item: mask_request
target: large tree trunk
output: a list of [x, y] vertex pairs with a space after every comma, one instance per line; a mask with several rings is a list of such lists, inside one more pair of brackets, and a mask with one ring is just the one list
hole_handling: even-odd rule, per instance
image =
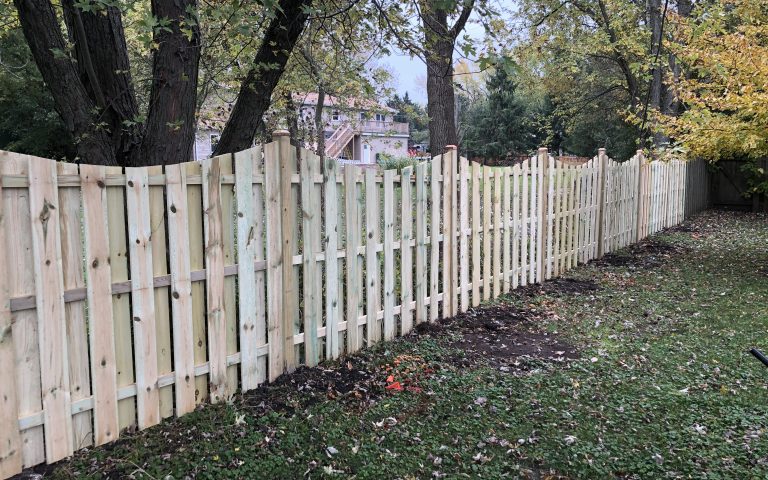
[[97, 164], [110, 165], [118, 165], [110, 134], [100, 123], [95, 115], [98, 106], [91, 98], [79, 77], [78, 69], [66, 52], [66, 46], [60, 30], [59, 21], [49, 0], [14, 0], [23, 32], [42, 77], [52, 94], [56, 108], [64, 123], [77, 142], [77, 153], [80, 161]]
[[455, 121], [455, 96], [453, 82], [453, 55], [454, 39], [448, 36], [447, 13], [444, 9], [430, 8], [423, 12], [426, 51], [425, 58], [427, 69], [427, 112], [429, 117], [430, 151], [432, 155], [438, 155], [444, 152], [447, 145], [458, 145], [458, 139]]
[[263, 116], [271, 104], [271, 96], [283, 73], [291, 53], [308, 20], [308, 9], [314, 0], [280, 0], [275, 12], [275, 18], [270, 22], [252, 66], [242, 83], [238, 97], [215, 150], [214, 154], [233, 153], [250, 147], [257, 132], [263, 129]]
[[74, 6], [74, 0], [64, 0], [62, 4], [70, 40], [74, 44], [80, 78], [90, 97], [100, 109], [99, 122], [106, 125], [111, 136], [117, 161], [121, 164], [129, 164], [130, 155], [140, 143], [142, 134], [142, 124], [138, 122], [139, 108], [130, 71], [130, 66], [121, 13], [118, 8], [111, 6], [101, 10], [84, 12]]
[[[155, 54], [153, 64], [153, 80], [145, 133], [138, 156], [133, 156], [130, 163], [135, 166], [173, 164], [192, 160], [196, 122], [195, 114], [200, 52], [200, 36], [197, 19], [191, 16], [197, 10], [197, 0], [152, 0], [152, 11], [155, 16], [172, 20], [168, 28], [155, 30], [154, 40], [159, 46]], [[188, 32], [181, 31], [182, 25]]]
[[425, 38], [424, 50], [427, 69], [427, 111], [429, 118], [430, 151], [433, 156], [443, 153], [447, 145], [458, 145], [458, 139], [455, 114], [455, 97], [453, 81], [453, 50], [457, 36], [463, 29], [474, 5], [474, 0], [465, 1], [462, 12], [453, 27], [448, 27], [448, 12], [445, 8], [445, 3], [438, 0], [425, 0], [421, 2], [423, 26]]
[[[650, 53], [654, 61], [650, 90], [650, 100], [648, 108], [660, 112], [662, 111], [662, 100], [667, 94], [667, 87], [664, 82], [664, 70], [661, 63], [661, 54], [663, 39], [663, 29], [664, 15], [662, 11], [661, 0], [649, 0], [648, 5], [649, 24], [651, 29], [651, 48]], [[653, 146], [658, 148], [669, 143], [669, 138], [657, 129], [652, 126], [653, 138]]]

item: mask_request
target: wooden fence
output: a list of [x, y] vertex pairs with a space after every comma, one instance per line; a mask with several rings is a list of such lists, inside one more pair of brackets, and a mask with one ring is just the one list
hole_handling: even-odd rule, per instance
[[311, 365], [411, 331], [415, 324], [448, 317], [524, 284], [539, 282], [675, 224], [707, 205], [703, 163], [645, 163], [641, 154], [622, 164], [610, 160], [603, 151], [584, 165], [559, 164], [542, 149], [537, 156], [513, 167], [482, 167], [457, 156], [456, 149], [401, 172], [339, 166], [291, 145], [285, 132], [277, 132], [273, 143], [198, 163], [148, 168], [114, 168], [68, 164], [12, 153], [0, 152], [0, 478], [6, 478], [29, 466], [63, 459], [82, 447], [115, 441], [126, 428], [145, 429], [168, 417], [186, 414], [204, 401], [221, 402], [238, 390], [249, 390], [303, 364]]

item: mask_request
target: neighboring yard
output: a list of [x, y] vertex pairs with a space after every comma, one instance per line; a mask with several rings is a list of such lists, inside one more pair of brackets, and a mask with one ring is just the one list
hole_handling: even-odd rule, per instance
[[753, 346], [768, 349], [768, 216], [708, 211], [689, 222], [567, 274], [565, 278], [517, 290], [502, 301], [489, 304], [444, 324], [420, 326], [418, 334], [399, 339], [322, 369], [305, 369], [223, 405], [211, 406], [104, 447], [77, 454], [73, 460], [50, 467], [45, 477], [146, 478], [355, 478], [503, 477], [549, 478], [768, 478], [768, 370], [746, 352]]

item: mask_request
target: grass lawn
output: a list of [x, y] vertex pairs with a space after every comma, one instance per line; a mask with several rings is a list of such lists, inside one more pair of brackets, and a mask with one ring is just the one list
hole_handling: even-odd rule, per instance
[[501, 301], [475, 309], [445, 325], [420, 327], [420, 334], [402, 338], [324, 368], [303, 369], [224, 405], [211, 406], [107, 446], [78, 453], [72, 460], [50, 467], [45, 477], [60, 478], [249, 478], [501, 478], [768, 478], [768, 370], [747, 353], [750, 347], [768, 348], [768, 216], [709, 211], [695, 219], [640, 244], [570, 272], [565, 279], [519, 289]]

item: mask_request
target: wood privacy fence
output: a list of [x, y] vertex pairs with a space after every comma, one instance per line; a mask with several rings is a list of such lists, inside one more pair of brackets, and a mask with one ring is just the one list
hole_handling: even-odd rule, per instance
[[167, 417], [189, 413], [202, 401], [222, 402], [238, 389], [249, 390], [301, 365], [311, 365], [411, 331], [415, 324], [457, 314], [519, 286], [542, 281], [675, 224], [707, 205], [704, 163], [646, 163], [641, 155], [617, 164], [603, 152], [582, 166], [559, 164], [543, 148], [537, 156], [513, 167], [485, 168], [458, 157], [455, 149], [402, 172], [339, 166], [293, 146], [281, 131], [271, 144], [197, 163], [149, 168], [114, 168], [60, 163], [12, 153], [0, 152], [0, 479], [29, 466], [63, 459], [82, 447], [115, 441], [125, 428], [147, 428]]

